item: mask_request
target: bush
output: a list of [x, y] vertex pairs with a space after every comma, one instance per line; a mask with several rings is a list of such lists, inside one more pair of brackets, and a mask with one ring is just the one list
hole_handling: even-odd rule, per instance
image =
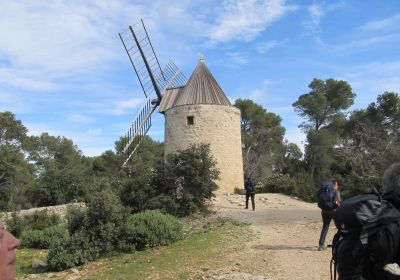
[[169, 154], [163, 172], [158, 176], [164, 180], [159, 182], [163, 189], [170, 190], [175, 197], [176, 203], [178, 205], [177, 214], [181, 216], [186, 216], [198, 211], [203, 211], [207, 210], [207, 203], [214, 195], [214, 191], [219, 187], [215, 182], [219, 177], [219, 171], [216, 166], [216, 162], [211, 154], [209, 145], [202, 144], [191, 146], [187, 149], [175, 154]]
[[142, 249], [148, 246], [168, 245], [182, 238], [183, 237], [182, 226], [177, 218], [168, 214], [164, 214], [157, 210], [147, 210], [130, 216], [128, 224], [128, 230], [132, 239], [132, 242], [136, 243], [138, 249]]
[[60, 271], [76, 266], [82, 265], [89, 261], [93, 260], [95, 254], [88, 238], [83, 232], [77, 232], [69, 239], [60, 240], [52, 244], [49, 250], [47, 258], [50, 271]]
[[58, 215], [53, 213], [49, 214], [45, 209], [41, 211], [36, 211], [32, 214], [23, 216], [18, 216], [16, 212], [13, 212], [11, 218], [6, 220], [7, 229], [14, 235], [18, 238], [24, 231], [33, 230], [43, 230], [49, 227], [54, 226], [60, 224], [61, 219]]
[[289, 175], [285, 174], [273, 174], [273, 175], [269, 177], [260, 185], [256, 187], [256, 192], [261, 193], [267, 192], [276, 193], [283, 193], [288, 195], [292, 195], [294, 191], [295, 187], [295, 182]]
[[67, 221], [67, 227], [68, 231], [71, 235], [76, 232], [82, 229], [86, 223], [86, 219], [87, 215], [86, 216], [87, 211], [88, 210], [75, 207], [69, 207], [67, 211], [66, 219]]
[[64, 225], [56, 225], [43, 230], [27, 230], [22, 233], [20, 238], [22, 247], [40, 249], [49, 249], [52, 243], [56, 241], [63, 240], [68, 238], [68, 233]]
[[87, 210], [74, 209], [70, 209], [67, 215], [68, 227], [71, 238], [66, 241], [56, 243], [51, 246], [48, 256], [49, 269], [57, 271], [66, 269], [74, 266], [81, 265], [89, 261], [121, 251], [125, 252], [134, 250], [135, 246], [128, 240], [127, 221], [130, 210], [122, 206], [121, 202], [115, 193], [111, 190], [110, 186], [106, 181], [101, 181], [97, 188], [102, 190], [94, 193], [92, 198], [87, 205]]
[[14, 235], [14, 236], [19, 237], [24, 230], [27, 225], [24, 222], [24, 221], [23, 217], [17, 216], [19, 215], [15, 212], [13, 212], [10, 218], [6, 219], [5, 224], [6, 222], [7, 229], [8, 231]]
[[294, 179], [295, 183], [294, 195], [295, 195], [301, 199], [308, 202], [315, 202], [316, 200], [316, 194], [318, 190], [318, 189], [317, 185], [316, 187], [314, 181], [310, 175], [306, 173], [304, 173], [296, 175]]

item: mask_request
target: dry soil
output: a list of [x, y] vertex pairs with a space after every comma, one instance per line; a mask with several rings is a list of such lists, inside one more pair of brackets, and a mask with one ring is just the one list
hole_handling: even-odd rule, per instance
[[[331, 249], [318, 251], [318, 241], [322, 224], [320, 212], [316, 204], [308, 203], [280, 194], [256, 194], [256, 210], [244, 209], [244, 195], [223, 195], [216, 198], [213, 203], [216, 215], [220, 217], [227, 217], [240, 222], [251, 223], [250, 227], [257, 236], [250, 241], [246, 241], [245, 249], [237, 254], [236, 259], [238, 271], [234, 272], [221, 270], [214, 275], [204, 279], [286, 279], [305, 279], [309, 280], [320, 279], [330, 279], [330, 267]], [[331, 242], [335, 229], [332, 222], [327, 239], [327, 244]]]

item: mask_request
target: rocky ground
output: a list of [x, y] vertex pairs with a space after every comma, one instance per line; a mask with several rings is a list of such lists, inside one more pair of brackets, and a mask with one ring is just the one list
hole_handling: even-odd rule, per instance
[[[319, 208], [314, 204], [307, 203], [279, 194], [257, 194], [256, 199], [256, 211], [244, 210], [244, 195], [226, 195], [215, 198], [214, 207], [217, 216], [231, 218], [240, 222], [250, 223], [252, 230], [256, 233], [256, 237], [246, 243], [245, 249], [236, 256], [237, 271], [222, 271], [216, 272], [203, 278], [208, 280], [221, 279], [229, 280], [292, 279], [330, 279], [330, 261], [331, 253], [330, 249], [323, 251], [317, 251], [320, 231], [322, 225]], [[327, 241], [331, 242], [335, 229], [332, 223]]]

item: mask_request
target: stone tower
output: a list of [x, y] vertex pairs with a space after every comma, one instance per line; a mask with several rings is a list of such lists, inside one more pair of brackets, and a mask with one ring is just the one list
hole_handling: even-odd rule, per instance
[[210, 149], [213, 157], [217, 163], [217, 167], [220, 171], [220, 179], [216, 182], [219, 187], [216, 194], [233, 193], [235, 187], [243, 188], [243, 167], [241, 143], [240, 110], [231, 104], [205, 64], [201, 59], [186, 85], [182, 87], [169, 89], [165, 91], [159, 109], [159, 111], [165, 115], [165, 155], [188, 148], [192, 144], [210, 144]]

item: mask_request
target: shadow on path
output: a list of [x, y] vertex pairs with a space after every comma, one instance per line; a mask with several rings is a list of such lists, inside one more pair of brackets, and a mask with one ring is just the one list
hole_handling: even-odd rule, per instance
[[276, 251], [283, 250], [293, 250], [312, 251], [317, 251], [317, 247], [315, 246], [309, 246], [283, 245], [256, 245], [252, 247], [258, 250], [272, 250]]

